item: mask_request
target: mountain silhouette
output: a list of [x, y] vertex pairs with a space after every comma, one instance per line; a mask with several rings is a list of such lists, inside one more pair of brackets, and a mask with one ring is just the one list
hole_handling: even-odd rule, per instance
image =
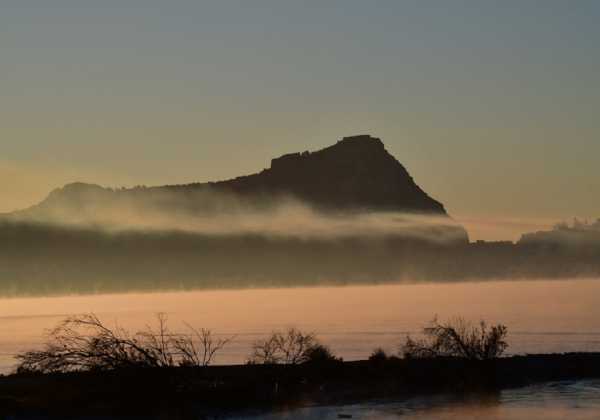
[[402, 164], [387, 152], [381, 140], [367, 135], [362, 135], [344, 138], [333, 145], [318, 151], [287, 154], [272, 160], [270, 168], [259, 173], [213, 184], [215, 187], [242, 194], [261, 193], [289, 194], [315, 206], [334, 209], [386, 210], [393, 211], [447, 214], [442, 204], [428, 196], [414, 181]]
[[[260, 207], [280, 197], [296, 199], [318, 210], [335, 211], [388, 211], [448, 216], [443, 205], [432, 198], [418, 186], [403, 165], [386, 150], [381, 140], [367, 135], [360, 135], [344, 138], [333, 145], [317, 151], [287, 154], [272, 160], [270, 168], [257, 173], [224, 181], [153, 187], [140, 187], [114, 190], [91, 184], [73, 183], [55, 190], [41, 203], [14, 215], [46, 219], [68, 211], [68, 217], [103, 211], [103, 207], [125, 201], [131, 202], [144, 201], [144, 206], [184, 209], [193, 212], [212, 211], [225, 211], [232, 198]], [[214, 193], [230, 200], [219, 200], [219, 204], [211, 203], [211, 196], [201, 193]]]

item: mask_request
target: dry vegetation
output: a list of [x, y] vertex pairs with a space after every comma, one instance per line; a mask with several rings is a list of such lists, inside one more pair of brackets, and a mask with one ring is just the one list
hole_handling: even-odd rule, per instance
[[266, 339], [257, 341], [253, 344], [252, 351], [248, 361], [249, 363], [258, 364], [299, 364], [314, 361], [318, 361], [337, 360], [328, 348], [320, 343], [317, 339], [315, 333], [305, 333], [295, 328], [290, 328], [284, 332], [274, 332]]
[[486, 360], [496, 358], [502, 355], [508, 346], [506, 341], [507, 331], [506, 326], [499, 324], [488, 327], [483, 320], [478, 324], [474, 324], [461, 318], [457, 318], [443, 323], [434, 318], [430, 325], [423, 330], [424, 338], [415, 340], [409, 336], [401, 347], [401, 354], [406, 358], [458, 357], [473, 360]]
[[[80, 371], [109, 370], [128, 367], [149, 367], [154, 368], [177, 367], [202, 367], [210, 365], [219, 351], [231, 341], [233, 337], [218, 338], [208, 329], [198, 329], [186, 324], [186, 333], [174, 333], [168, 328], [166, 315], [157, 314], [157, 325], [154, 329], [150, 327], [132, 334], [120, 327], [108, 328], [94, 313], [67, 318], [49, 333], [49, 339], [43, 349], [25, 352], [17, 355], [19, 372], [39, 372], [43, 373]], [[453, 357], [474, 360], [486, 360], [500, 357], [508, 346], [506, 341], [507, 329], [504, 325], [487, 326], [485, 322], [475, 324], [460, 318], [441, 323], [436, 318], [423, 331], [423, 339], [414, 339], [409, 336], [400, 348], [400, 355], [406, 359], [419, 358]], [[269, 336], [254, 343], [248, 360], [249, 364], [273, 364], [296, 365], [311, 362], [342, 361], [320, 342], [313, 333], [290, 328], [282, 332], [274, 332]], [[381, 364], [389, 358], [383, 349], [376, 349], [368, 360]]]
[[208, 366], [213, 360], [215, 355], [234, 337], [216, 338], [210, 330], [194, 328], [188, 325], [188, 333], [180, 334], [171, 333], [167, 325], [167, 317], [163, 314], [157, 314], [157, 329], [149, 328], [132, 334], [120, 327], [108, 328], [94, 313], [70, 317], [61, 322], [58, 326], [49, 332], [49, 339], [44, 349], [31, 351], [16, 355], [19, 361], [18, 372], [40, 372], [45, 373], [56, 372], [106, 370], [128, 367]]

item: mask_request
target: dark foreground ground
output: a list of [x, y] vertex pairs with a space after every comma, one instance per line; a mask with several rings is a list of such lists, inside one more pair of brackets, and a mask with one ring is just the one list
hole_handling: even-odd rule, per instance
[[279, 409], [311, 404], [338, 404], [356, 402], [377, 398], [399, 398], [440, 393], [475, 394], [493, 393], [503, 389], [550, 381], [600, 378], [600, 353], [571, 353], [560, 354], [516, 356], [487, 361], [471, 361], [455, 359], [406, 360], [396, 359], [344, 362], [333, 361], [292, 366], [272, 365], [213, 366], [204, 368], [132, 369], [104, 372], [56, 374], [19, 374], [0, 377], [0, 418], [42, 418], [49, 416], [64, 418], [71, 416], [141, 416], [165, 413], [165, 418], [202, 418], [256, 410]]

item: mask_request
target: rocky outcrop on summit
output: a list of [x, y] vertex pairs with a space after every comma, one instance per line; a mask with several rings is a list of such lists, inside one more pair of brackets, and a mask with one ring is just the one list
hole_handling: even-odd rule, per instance
[[428, 196], [414, 181], [402, 164], [387, 152], [381, 140], [367, 135], [345, 137], [335, 144], [319, 151], [288, 154], [272, 160], [271, 167], [257, 174], [211, 184], [218, 188], [244, 194], [253, 193], [289, 194], [317, 207], [341, 210], [351, 209], [446, 214], [442, 204]]

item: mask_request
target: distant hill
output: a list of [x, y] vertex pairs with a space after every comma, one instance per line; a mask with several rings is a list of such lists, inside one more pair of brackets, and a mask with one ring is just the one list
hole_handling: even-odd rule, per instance
[[443, 205], [432, 198], [417, 185], [402, 164], [387, 152], [381, 140], [367, 135], [361, 135], [344, 138], [333, 145], [318, 151], [288, 154], [272, 160], [270, 167], [258, 173], [225, 181], [154, 187], [139, 187], [127, 189], [110, 189], [90, 184], [74, 183], [55, 190], [41, 203], [28, 209], [13, 213], [13, 217], [31, 218], [46, 221], [83, 218], [100, 214], [125, 206], [134, 213], [142, 208], [146, 210], [175, 210], [190, 213], [223, 212], [244, 208], [261, 209], [280, 199], [295, 199], [319, 211], [358, 212], [387, 211], [447, 216]]
[[578, 248], [595, 249], [600, 249], [600, 218], [592, 223], [579, 221], [576, 218], [571, 225], [565, 222], [555, 225], [552, 230], [533, 232], [523, 234], [518, 243], [523, 246], [546, 247]]

